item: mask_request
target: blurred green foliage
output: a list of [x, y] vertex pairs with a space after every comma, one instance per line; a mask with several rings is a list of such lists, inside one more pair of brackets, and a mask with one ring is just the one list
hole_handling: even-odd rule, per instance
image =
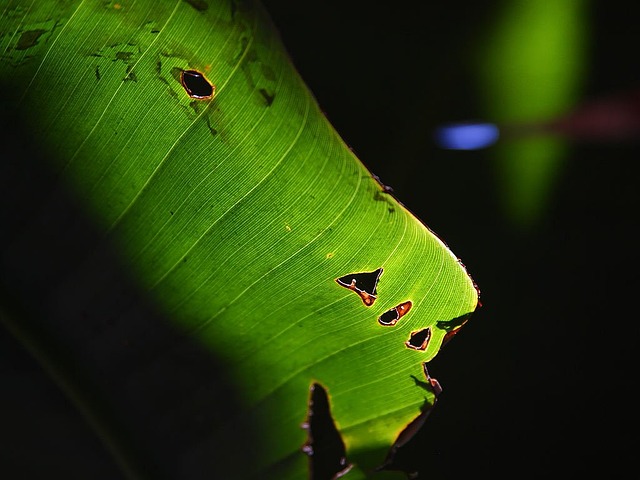
[[[587, 50], [588, 29], [587, 20], [587, 2], [583, 0], [524, 0], [504, 2], [502, 9], [497, 12], [494, 23], [488, 25], [486, 34], [478, 50], [478, 75], [486, 117], [502, 125], [515, 124], [525, 125], [550, 120], [565, 113], [577, 102], [583, 82]], [[522, 227], [533, 226], [549, 205], [567, 150], [563, 139], [547, 137], [531, 137], [519, 139], [507, 139], [499, 143], [492, 152], [498, 177], [497, 181], [507, 214], [511, 221]]]

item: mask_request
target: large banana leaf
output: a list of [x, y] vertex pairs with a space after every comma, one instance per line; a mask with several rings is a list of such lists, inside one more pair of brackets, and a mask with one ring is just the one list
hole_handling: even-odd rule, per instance
[[261, 6], [252, 2], [201, 0], [172, 1], [130, 0], [0, 1], [0, 44], [5, 153], [3, 157], [2, 317], [6, 325], [22, 340], [71, 396], [131, 478], [306, 478], [310, 446], [320, 452], [320, 439], [308, 438], [310, 387], [315, 384], [327, 391], [332, 416], [345, 444], [350, 479], [374, 474], [403, 429], [433, 404], [436, 390], [423, 373], [423, 366], [477, 306], [477, 292], [464, 267], [440, 240], [389, 194], [349, 150], [328, 123], [291, 64]]

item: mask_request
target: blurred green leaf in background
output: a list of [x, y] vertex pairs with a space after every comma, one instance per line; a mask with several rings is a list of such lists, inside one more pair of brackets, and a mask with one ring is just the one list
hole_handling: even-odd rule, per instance
[[479, 91], [484, 115], [492, 121], [506, 126], [505, 130], [530, 127], [534, 135], [504, 140], [494, 147], [491, 153], [494, 159], [499, 193], [504, 204], [506, 214], [510, 221], [522, 228], [530, 228], [538, 222], [550, 206], [567, 156], [567, 146], [564, 140], [547, 132], [542, 136], [535, 136], [535, 125], [557, 118], [572, 109], [581, 98], [587, 59], [588, 33], [588, 2], [584, 0], [562, 0], [552, 1], [524, 0], [511, 2], [503, 2], [481, 38], [477, 56]]

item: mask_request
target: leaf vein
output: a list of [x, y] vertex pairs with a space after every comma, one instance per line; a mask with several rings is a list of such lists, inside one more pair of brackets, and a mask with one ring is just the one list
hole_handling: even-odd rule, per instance
[[21, 104], [46, 61], [50, 53], [53, 49], [57, 42], [74, 18], [84, 4], [86, 0], [82, 0], [69, 19], [52, 42], [50, 46], [47, 50], [35, 72], [22, 95], [18, 103]]

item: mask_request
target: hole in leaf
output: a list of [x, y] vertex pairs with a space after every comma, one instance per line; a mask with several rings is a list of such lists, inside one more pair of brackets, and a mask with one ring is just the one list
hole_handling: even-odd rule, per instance
[[418, 331], [411, 332], [410, 339], [404, 344], [409, 348], [416, 350], [424, 351], [427, 347], [431, 336], [431, 329], [428, 327]]
[[394, 326], [397, 322], [399, 318], [398, 313], [395, 308], [391, 308], [393, 309], [388, 310], [379, 317], [378, 320], [379, 323], [384, 326]]
[[216, 88], [205, 78], [203, 74], [195, 70], [183, 70], [180, 75], [180, 80], [183, 87], [190, 97], [202, 100], [211, 98]]
[[442, 393], [442, 388], [437, 380], [429, 375], [426, 363], [423, 363], [423, 371], [426, 381], [419, 380], [412, 375], [417, 384], [434, 395], [432, 404], [427, 399], [421, 408], [421, 413], [402, 430], [391, 447], [384, 462], [377, 470], [387, 470], [404, 471], [410, 479], [418, 477], [418, 472], [414, 472], [401, 465], [397, 457], [398, 451], [412, 439], [423, 426], [437, 402], [438, 396]]
[[339, 478], [347, 473], [353, 467], [347, 463], [345, 447], [340, 434], [335, 425], [331, 415], [328, 397], [325, 389], [319, 383], [313, 383], [310, 388], [310, 397], [307, 422], [303, 426], [308, 432], [308, 441], [302, 448], [303, 452], [309, 456], [310, 480], [330, 480]]
[[408, 313], [412, 306], [412, 301], [406, 301], [387, 311], [381, 315], [378, 319], [379, 323], [384, 326], [394, 326], [397, 322], [403, 316]]
[[383, 272], [383, 268], [379, 268], [372, 272], [352, 273], [336, 279], [336, 282], [340, 285], [358, 294], [366, 306], [372, 306], [377, 297], [377, 285], [380, 277]]

